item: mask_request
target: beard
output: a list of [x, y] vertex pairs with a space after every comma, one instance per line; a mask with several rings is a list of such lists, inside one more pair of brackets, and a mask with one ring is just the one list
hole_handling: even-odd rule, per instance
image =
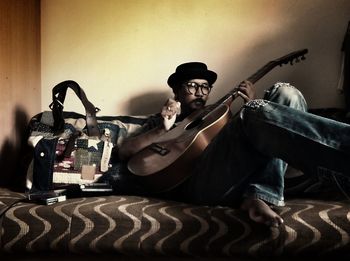
[[204, 108], [206, 101], [200, 98], [197, 98], [188, 103], [186, 107], [182, 107], [181, 110], [181, 114], [177, 119], [180, 121], [187, 117], [192, 113], [200, 109]]
[[198, 98], [194, 99], [194, 100], [190, 102], [190, 107], [194, 110], [196, 110], [204, 107], [206, 103], [203, 99], [199, 98]]

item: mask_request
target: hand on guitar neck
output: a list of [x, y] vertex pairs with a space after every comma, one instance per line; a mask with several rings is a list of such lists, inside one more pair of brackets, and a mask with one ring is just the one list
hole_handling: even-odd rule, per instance
[[245, 103], [256, 98], [256, 94], [255, 89], [253, 83], [247, 80], [243, 80], [235, 90], [234, 94], [235, 98], [239, 96], [240, 97], [244, 100]]

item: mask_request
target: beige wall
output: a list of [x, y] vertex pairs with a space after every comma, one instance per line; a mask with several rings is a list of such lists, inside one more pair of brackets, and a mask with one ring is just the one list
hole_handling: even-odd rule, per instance
[[[9, 143], [13, 142], [16, 143], [15, 125], [19, 123], [17, 117], [25, 117], [37, 112], [40, 108], [40, 2], [37, 0], [18, 0], [14, 1], [4, 0], [0, 0], [0, 112], [1, 121], [0, 136], [0, 145], [6, 139]], [[17, 115], [22, 114], [23, 116]]]
[[[219, 74], [211, 100], [215, 101], [239, 82], [270, 60], [297, 49], [310, 48], [306, 61], [296, 66], [286, 66], [275, 70], [256, 84], [261, 95], [262, 88], [278, 80], [290, 81], [303, 91], [311, 107], [339, 107], [343, 105], [343, 97], [336, 88], [340, 69], [340, 49], [350, 14], [350, 1], [346, 0], [157, 0], [55, 0], [42, 0], [41, 6], [42, 60], [42, 109], [46, 109], [51, 100], [51, 88], [61, 81], [68, 79], [75, 80], [81, 84], [93, 103], [102, 109], [101, 115], [126, 114], [139, 114], [157, 112], [163, 102], [171, 93], [166, 84], [167, 78], [179, 63], [196, 60], [203, 61]], [[66, 109], [83, 111], [78, 102], [67, 102]]]
[[23, 151], [26, 143], [25, 134], [29, 118], [40, 110], [40, 93], [41, 89], [40, 84], [40, 0], [0, 0], [0, 113], [0, 169], [2, 170], [0, 174], [0, 186], [17, 184], [18, 180], [16, 174], [21, 164], [20, 155], [24, 155]]

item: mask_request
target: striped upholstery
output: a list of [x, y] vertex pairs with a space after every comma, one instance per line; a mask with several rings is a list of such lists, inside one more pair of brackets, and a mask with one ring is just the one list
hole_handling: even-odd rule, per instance
[[1, 251], [12, 253], [54, 251], [76, 253], [115, 253], [134, 255], [208, 256], [277, 256], [310, 255], [314, 256], [337, 255], [350, 255], [350, 208], [348, 202], [297, 199], [287, 201], [287, 206], [276, 209], [286, 221], [281, 228], [270, 228], [250, 222], [245, 213], [231, 208], [221, 207], [196, 206], [170, 201], [132, 196], [107, 196], [69, 199], [67, 201], [48, 206], [39, 205], [23, 201], [24, 195], [0, 188], [0, 197]]

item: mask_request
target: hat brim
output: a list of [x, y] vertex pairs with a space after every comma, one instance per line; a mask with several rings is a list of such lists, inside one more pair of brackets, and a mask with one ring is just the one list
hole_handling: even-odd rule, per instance
[[193, 71], [178, 73], [176, 72], [169, 76], [168, 80], [167, 82], [169, 86], [173, 88], [177, 87], [184, 82], [188, 80], [195, 79], [203, 79], [207, 80], [210, 85], [211, 85], [215, 82], [217, 78], [217, 74], [215, 72], [208, 70], [204, 71]]

